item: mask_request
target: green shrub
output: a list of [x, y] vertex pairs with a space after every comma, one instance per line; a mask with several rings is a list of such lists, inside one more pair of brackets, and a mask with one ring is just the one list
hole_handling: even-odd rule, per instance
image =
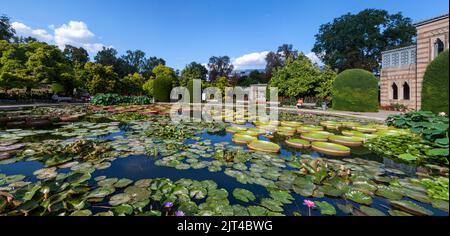
[[150, 98], [149, 98], [145, 96], [121, 96], [117, 94], [100, 94], [95, 96], [91, 99], [91, 103], [95, 105], [107, 106], [114, 105], [141, 105], [150, 104], [151, 102]]
[[153, 89], [153, 94], [156, 102], [169, 102], [170, 100], [170, 95], [172, 88], [172, 80], [169, 78], [163, 77], [159, 77], [154, 80]]
[[333, 109], [346, 111], [369, 112], [377, 112], [379, 107], [378, 98], [378, 81], [372, 73], [361, 69], [350, 69], [339, 74], [333, 84]]
[[51, 86], [51, 88], [54, 94], [55, 93], [59, 93], [64, 92], [64, 88], [61, 84], [57, 83], [53, 83]]
[[448, 113], [449, 111], [449, 51], [447, 50], [442, 53], [433, 61], [428, 65], [424, 78], [422, 92], [422, 110], [431, 111], [435, 113], [444, 112]]

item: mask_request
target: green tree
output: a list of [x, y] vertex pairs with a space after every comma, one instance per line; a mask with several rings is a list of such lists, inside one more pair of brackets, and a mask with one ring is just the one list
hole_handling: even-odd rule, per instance
[[154, 97], [153, 91], [154, 79], [150, 79], [148, 80], [143, 84], [142, 88], [146, 95], [150, 97]]
[[120, 81], [120, 90], [121, 94], [134, 95], [142, 95], [143, 91], [143, 86], [145, 82], [145, 80], [143, 76], [138, 73], [134, 73], [134, 74], [123, 77]]
[[118, 58], [117, 57], [117, 50], [116, 50], [113, 48], [109, 48], [103, 47], [103, 49], [97, 53], [97, 54], [94, 58], [95, 62], [102, 65], [107, 66], [111, 66], [116, 67], [117, 65]]
[[194, 62], [192, 62], [183, 69], [181, 73], [180, 84], [180, 86], [184, 86], [184, 87], [188, 86], [189, 81], [197, 79], [199, 80], [206, 81], [206, 79], [208, 71], [204, 66], [198, 63]]
[[337, 76], [337, 75], [336, 71], [332, 70], [330, 66], [325, 66], [322, 70], [318, 82], [318, 86], [315, 87], [316, 97], [321, 99], [325, 101], [330, 101], [332, 100], [332, 96], [333, 84]]
[[13, 38], [16, 32], [15, 31], [12, 27], [10, 23], [10, 19], [6, 15], [2, 15], [1, 17], [0, 15], [0, 40], [4, 40], [9, 41]]
[[319, 32], [316, 36], [316, 41], [312, 50], [325, 64], [330, 65], [332, 69], [336, 69], [341, 72], [347, 69], [358, 68], [364, 69], [373, 72], [378, 72], [380, 68], [381, 56], [381, 52], [387, 50], [410, 45], [414, 43], [416, 31], [410, 18], [403, 17], [401, 13], [391, 14], [384, 10], [371, 9], [367, 9], [355, 14], [349, 13], [333, 20], [334, 21], [321, 26]]
[[229, 57], [227, 56], [222, 56], [218, 57], [214, 56], [209, 59], [208, 68], [209, 66], [209, 80], [213, 82], [219, 77], [229, 77], [234, 68]]
[[298, 51], [294, 49], [292, 44], [284, 44], [280, 46], [279, 46], [276, 52], [269, 52], [265, 58], [266, 62], [266, 73], [270, 78], [275, 68], [276, 69], [284, 66], [288, 58], [291, 58], [296, 59], [299, 55]]
[[304, 54], [300, 54], [297, 59], [292, 58], [288, 58], [285, 66], [281, 68], [275, 69], [271, 80], [269, 83], [269, 87], [278, 87], [280, 94], [284, 96], [291, 97], [301, 97], [314, 96], [318, 93], [316, 91], [317, 87], [321, 85], [322, 80], [322, 76], [320, 68], [316, 65], [311, 62]]
[[231, 86], [229, 82], [227, 77], [223, 76], [220, 77], [219, 77], [213, 82], [213, 86], [218, 88], [218, 89], [222, 91], [222, 94], [225, 94], [225, 89], [226, 87], [230, 87]]
[[111, 93], [115, 92], [116, 88], [119, 78], [117, 74], [114, 70], [112, 66], [105, 66], [95, 63], [89, 62], [85, 64], [84, 70], [86, 70], [88, 79], [87, 83], [87, 87], [90, 93], [93, 95], [100, 93]]
[[155, 68], [159, 65], [166, 65], [166, 63], [164, 59], [155, 57], [151, 57], [147, 59], [146, 59], [144, 63], [142, 71], [142, 75], [147, 78], [148, 78], [154, 75], [152, 71]]
[[89, 61], [89, 55], [87, 51], [83, 48], [82, 47], [78, 48], [70, 45], [66, 45], [64, 50], [63, 53], [64, 56], [70, 63], [75, 64], [81, 64], [82, 66]]

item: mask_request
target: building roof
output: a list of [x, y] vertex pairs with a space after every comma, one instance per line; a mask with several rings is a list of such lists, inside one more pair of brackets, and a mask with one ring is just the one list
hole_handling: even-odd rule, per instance
[[428, 19], [419, 21], [414, 24], [417, 27], [419, 27], [426, 24], [441, 20], [447, 18], [449, 18], [449, 14], [447, 13], [442, 15], [441, 15]]

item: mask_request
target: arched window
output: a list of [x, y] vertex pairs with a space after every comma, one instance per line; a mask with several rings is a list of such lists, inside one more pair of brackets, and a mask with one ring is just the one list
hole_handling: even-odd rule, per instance
[[410, 87], [406, 81], [403, 85], [403, 99], [406, 100], [410, 100]]
[[398, 86], [395, 84], [397, 83], [393, 83], [392, 88], [392, 98], [395, 100], [399, 99], [398, 98]]
[[435, 58], [441, 53], [444, 51], [444, 44], [439, 38], [437, 39], [436, 40], [434, 44], [434, 58]]

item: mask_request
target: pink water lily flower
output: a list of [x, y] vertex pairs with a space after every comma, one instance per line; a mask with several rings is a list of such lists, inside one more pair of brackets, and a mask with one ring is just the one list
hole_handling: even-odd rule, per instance
[[315, 203], [312, 201], [308, 200], [304, 200], [304, 201], [303, 205], [307, 206], [309, 208], [314, 208], [315, 207]]
[[303, 205], [307, 206], [309, 211], [309, 216], [311, 216], [311, 209], [315, 207], [315, 203], [312, 201], [308, 200], [304, 200], [304, 201]]

